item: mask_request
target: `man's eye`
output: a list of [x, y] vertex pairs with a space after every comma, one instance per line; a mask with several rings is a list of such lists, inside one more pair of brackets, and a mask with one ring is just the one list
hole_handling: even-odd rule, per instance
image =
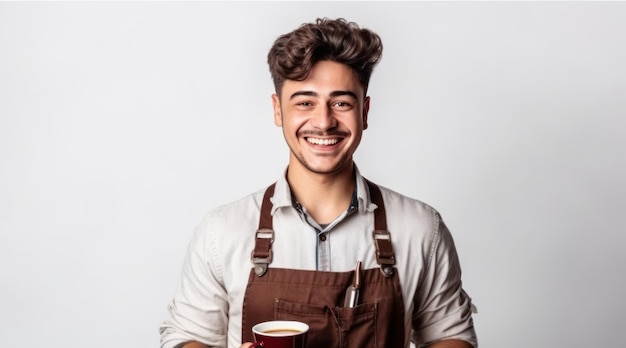
[[341, 101], [338, 101], [333, 104], [334, 107], [345, 109], [346, 108], [350, 108], [352, 105], [349, 103]]

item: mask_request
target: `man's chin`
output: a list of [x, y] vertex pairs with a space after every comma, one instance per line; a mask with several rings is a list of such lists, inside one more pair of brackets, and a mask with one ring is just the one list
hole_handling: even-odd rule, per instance
[[316, 174], [323, 175], [337, 175], [347, 171], [351, 171], [350, 162], [343, 162], [341, 163], [325, 164], [321, 164], [315, 165], [305, 164], [305, 168], [309, 171]]

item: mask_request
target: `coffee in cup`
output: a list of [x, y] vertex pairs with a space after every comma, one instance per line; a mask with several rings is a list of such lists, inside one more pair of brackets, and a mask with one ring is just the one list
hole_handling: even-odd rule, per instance
[[255, 325], [252, 329], [254, 337], [256, 341], [254, 347], [275, 348], [304, 348], [306, 343], [306, 336], [309, 329], [308, 325], [304, 323], [296, 321], [268, 321]]

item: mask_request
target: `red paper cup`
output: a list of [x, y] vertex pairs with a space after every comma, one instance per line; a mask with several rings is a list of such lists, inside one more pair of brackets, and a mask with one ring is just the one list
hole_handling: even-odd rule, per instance
[[309, 329], [308, 325], [304, 323], [296, 321], [269, 321], [267, 322], [259, 323], [252, 328], [253, 334], [256, 341], [254, 347], [273, 348], [305, 348], [306, 340], [306, 336]]

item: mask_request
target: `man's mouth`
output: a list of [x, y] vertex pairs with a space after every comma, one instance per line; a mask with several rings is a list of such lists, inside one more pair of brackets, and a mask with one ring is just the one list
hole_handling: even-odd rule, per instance
[[315, 145], [319, 145], [328, 146], [337, 144], [340, 140], [339, 138], [325, 138], [305, 137], [306, 141], [310, 143]]

